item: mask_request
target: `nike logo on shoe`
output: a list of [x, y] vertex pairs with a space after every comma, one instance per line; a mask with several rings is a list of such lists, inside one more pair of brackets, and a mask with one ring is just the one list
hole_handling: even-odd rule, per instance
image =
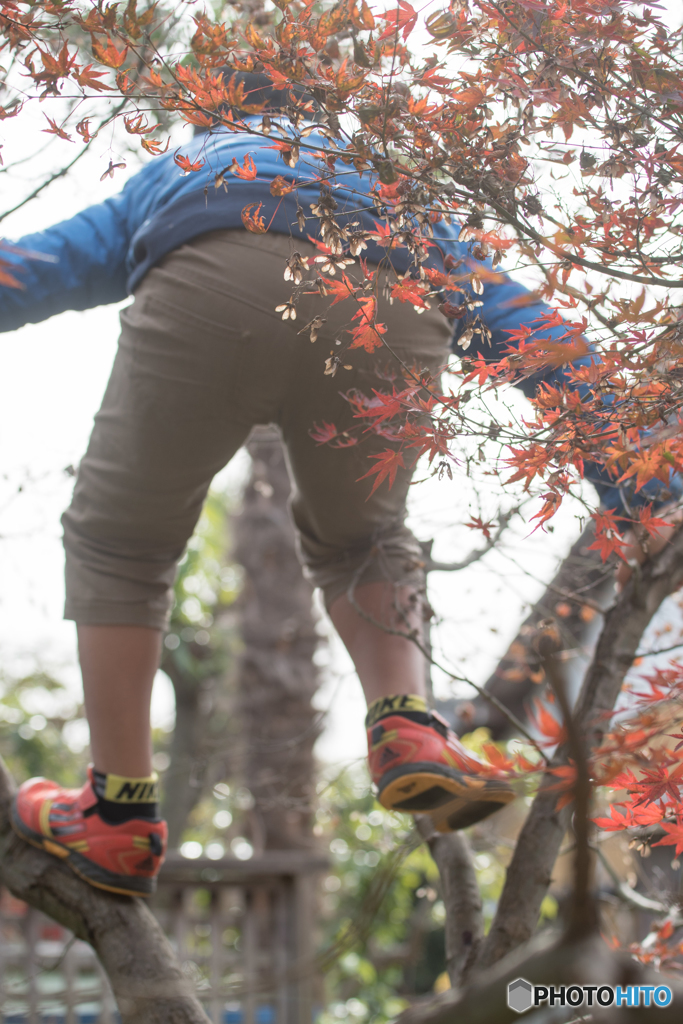
[[393, 750], [389, 747], [385, 747], [380, 756], [379, 761], [379, 767], [384, 767], [389, 763], [397, 759], [400, 755], [397, 751]]

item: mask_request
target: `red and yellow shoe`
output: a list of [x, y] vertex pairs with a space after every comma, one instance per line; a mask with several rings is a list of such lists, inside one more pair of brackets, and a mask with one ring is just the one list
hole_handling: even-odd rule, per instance
[[124, 895], [148, 897], [156, 890], [156, 877], [163, 862], [167, 839], [167, 826], [163, 820], [142, 817], [132, 818], [117, 824], [108, 823], [98, 814], [98, 799], [93, 789], [92, 770], [88, 782], [79, 790], [66, 789], [44, 778], [34, 778], [21, 785], [14, 799], [12, 810], [12, 825], [16, 833], [27, 842], [65, 861], [76, 874], [95, 887]]
[[423, 698], [410, 695], [382, 698], [370, 706], [366, 720], [368, 732], [369, 764], [372, 778], [378, 789], [378, 801], [387, 809], [430, 816], [438, 832], [457, 831], [479, 822], [515, 799], [515, 793], [500, 771], [477, 758], [465, 748], [438, 713], [428, 710]]

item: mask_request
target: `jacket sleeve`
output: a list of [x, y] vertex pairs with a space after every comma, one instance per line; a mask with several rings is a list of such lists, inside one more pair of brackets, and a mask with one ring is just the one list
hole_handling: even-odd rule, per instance
[[[529, 326], [550, 308], [543, 302], [531, 300], [529, 291], [523, 286], [506, 277], [499, 283], [489, 283], [485, 285], [480, 315], [492, 334], [490, 345], [475, 335], [469, 351], [491, 359], [501, 359], [510, 344], [509, 331], [517, 330], [524, 325]], [[595, 487], [603, 507], [613, 509], [619, 515], [628, 517], [629, 509], [635, 510], [650, 501], [660, 507], [683, 495], [683, 481], [678, 473], [672, 471], [667, 485], [657, 480], [651, 480], [636, 492], [632, 479], [619, 485], [602, 463], [590, 461], [585, 463], [585, 478]], [[533, 398], [541, 382], [553, 385], [568, 383], [568, 376], [561, 366], [520, 380], [517, 385], [527, 397]], [[564, 326], [542, 328], [542, 336], [560, 340], [564, 333]], [[599, 354], [592, 352], [577, 359], [572, 365], [578, 367], [600, 361]], [[457, 340], [466, 325], [458, 321], [454, 332], [453, 347], [457, 351]], [[582, 396], [590, 390], [589, 385], [582, 384], [577, 388]]]
[[[126, 274], [125, 261], [130, 241], [128, 222], [129, 191], [125, 188], [121, 193], [41, 232], [24, 236], [12, 244], [12, 249], [5, 249], [0, 241], [0, 259], [7, 265], [3, 268], [22, 284], [21, 289], [0, 285], [0, 332], [15, 330], [27, 323], [37, 323], [66, 310], [82, 310], [102, 304], [117, 302], [126, 297]], [[45, 255], [49, 260], [36, 258], [32, 253]]]

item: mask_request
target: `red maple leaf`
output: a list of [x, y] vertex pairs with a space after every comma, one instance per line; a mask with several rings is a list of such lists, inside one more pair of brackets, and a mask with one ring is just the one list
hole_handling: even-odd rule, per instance
[[596, 525], [596, 540], [589, 546], [588, 550], [598, 550], [604, 563], [613, 553], [625, 560], [623, 552], [624, 542], [615, 521], [622, 518], [614, 515], [615, 509], [608, 509], [602, 512], [597, 512], [592, 515]]
[[335, 297], [330, 307], [354, 294], [355, 287], [346, 274], [343, 272], [341, 280], [324, 278], [325, 293], [332, 293]]
[[246, 154], [242, 165], [233, 157], [232, 163], [229, 169], [236, 177], [246, 180], [254, 180], [257, 175], [257, 168], [250, 154]]
[[650, 506], [643, 506], [639, 511], [639, 515], [640, 525], [644, 527], [651, 536], [657, 536], [661, 529], [669, 525], [666, 520], [653, 516]]
[[205, 160], [198, 160], [192, 163], [189, 158], [183, 155], [180, 155], [177, 150], [174, 155], [174, 161], [181, 170], [184, 175], [186, 175], [201, 170], [205, 163]]
[[394, 450], [387, 450], [379, 454], [368, 456], [377, 460], [377, 464], [370, 469], [367, 473], [357, 479], [360, 480], [365, 479], [376, 473], [376, 475], [369, 497], [370, 497], [385, 479], [388, 479], [390, 489], [393, 485], [399, 468], [405, 468], [402, 452]]
[[398, 29], [402, 29], [403, 41], [407, 40], [408, 36], [412, 31], [416, 24], [417, 20], [417, 13], [411, 5], [405, 0], [399, 0], [399, 6], [391, 11], [380, 14], [377, 16], [387, 21], [387, 26], [379, 36], [379, 40], [383, 40], [391, 37]]
[[484, 535], [487, 540], [491, 540], [491, 529], [497, 524], [493, 521], [485, 522], [479, 517], [472, 516], [469, 522], [464, 524], [467, 528], [480, 530]]
[[335, 424], [323, 421], [322, 427], [315, 423], [313, 427], [309, 432], [310, 437], [319, 444], [323, 444], [327, 443], [337, 436], [337, 430]]
[[424, 298], [424, 287], [419, 282], [408, 280], [404, 280], [392, 286], [391, 293], [391, 297], [398, 300], [402, 303], [408, 302], [419, 309], [430, 309], [429, 305]]
[[252, 233], [260, 234], [267, 232], [267, 227], [263, 218], [261, 215], [262, 203], [254, 203], [256, 202], [245, 205], [241, 212], [241, 218], [245, 228]]
[[546, 738], [541, 745], [548, 746], [556, 745], [563, 742], [566, 738], [566, 731], [563, 724], [558, 721], [541, 701], [537, 699], [533, 702], [535, 710], [535, 714], [530, 716], [530, 719], [540, 734]]
[[621, 831], [632, 826], [634, 822], [632, 812], [627, 807], [623, 814], [617, 809], [617, 805], [611, 805], [609, 811], [610, 817], [601, 817], [593, 819], [595, 824], [604, 831]]
[[664, 822], [661, 823], [661, 828], [668, 834], [657, 842], [651, 845], [658, 846], [675, 845], [675, 856], [679, 856], [683, 851], [683, 822], [679, 821], [675, 824], [671, 824]]
[[45, 114], [47, 120], [50, 125], [50, 128], [41, 130], [45, 133], [54, 134], [64, 140], [72, 142], [73, 140], [70, 135], [59, 126], [57, 125], [55, 121], [46, 115]]

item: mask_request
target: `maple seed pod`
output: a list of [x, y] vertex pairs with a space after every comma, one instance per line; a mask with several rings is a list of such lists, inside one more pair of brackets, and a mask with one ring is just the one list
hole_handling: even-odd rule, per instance
[[465, 350], [469, 348], [474, 332], [474, 328], [469, 326], [465, 331], [460, 337], [457, 342], [458, 346]]
[[284, 273], [284, 280], [292, 281], [296, 286], [302, 282], [306, 265], [299, 252], [295, 251], [286, 262], [286, 267]]
[[289, 301], [276, 307], [274, 311], [282, 313], [282, 320], [288, 320], [286, 319], [296, 320], [296, 309], [293, 298], [292, 296]]

